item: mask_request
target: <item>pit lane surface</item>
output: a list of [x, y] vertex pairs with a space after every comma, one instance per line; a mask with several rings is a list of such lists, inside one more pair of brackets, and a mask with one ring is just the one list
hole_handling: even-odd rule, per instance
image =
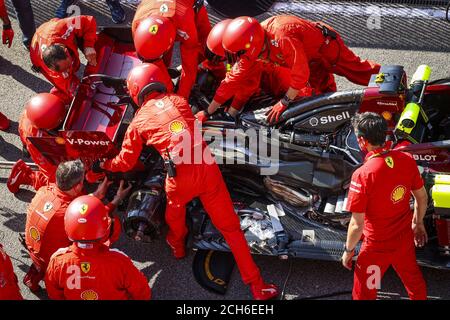
[[[193, 278], [191, 266], [193, 255], [192, 251], [183, 261], [175, 261], [163, 239], [151, 244], [136, 243], [123, 236], [115, 246], [131, 257], [138, 268], [147, 275], [152, 287], [154, 299], [252, 299], [249, 290], [240, 280], [239, 273], [235, 270], [227, 293], [224, 297], [207, 292], [198, 285]], [[21, 157], [21, 145], [17, 130], [17, 123], [25, 102], [37, 92], [48, 92], [51, 86], [43, 77], [32, 72], [27, 52], [23, 48], [20, 41], [21, 34], [17, 22], [13, 18], [13, 25], [16, 35], [13, 46], [9, 49], [0, 45], [0, 110], [13, 121], [8, 133], [1, 132], [0, 141], [0, 161], [6, 160], [15, 161]], [[45, 291], [37, 295], [32, 294], [21, 282], [31, 261], [18, 239], [18, 233], [24, 230], [27, 205], [35, 193], [30, 189], [23, 189], [15, 196], [8, 192], [5, 184], [10, 170], [0, 169], [0, 240], [11, 258], [21, 286], [23, 296], [27, 299], [47, 299]], [[285, 299], [293, 299], [321, 295], [333, 292], [350, 290], [352, 285], [352, 273], [343, 268], [339, 263], [297, 259], [292, 261], [291, 274], [285, 290]], [[353, 48], [361, 57], [373, 59], [383, 64], [400, 64], [405, 66], [408, 75], [412, 75], [418, 65], [425, 63], [432, 67], [432, 80], [449, 76], [450, 54], [446, 52], [390, 50], [384, 49]], [[429, 298], [436, 299], [450, 299], [449, 285], [450, 281], [450, 272], [423, 268], [424, 276], [427, 282]], [[265, 278], [281, 287], [284, 283], [290, 267], [290, 261], [280, 261], [276, 258], [268, 257], [256, 257], [256, 261], [260, 267]], [[407, 295], [398, 277], [390, 270], [383, 279], [380, 299], [405, 299]], [[110, 24], [109, 13], [103, 1], [94, 6], [81, 8], [84, 14], [94, 14], [98, 17], [99, 25]], [[51, 16], [51, 11], [36, 7], [43, 2], [32, 1], [35, 8], [36, 20], [38, 24]], [[338, 79], [338, 88], [347, 89], [357, 87], [342, 79]], [[333, 297], [336, 299], [351, 299], [349, 294]], [[45, 1], [47, 8], [59, 1]], [[128, 22], [132, 16], [132, 11], [127, 9]]]

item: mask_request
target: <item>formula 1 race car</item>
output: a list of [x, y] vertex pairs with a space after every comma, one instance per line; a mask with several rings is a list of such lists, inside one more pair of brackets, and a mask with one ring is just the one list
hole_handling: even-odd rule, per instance
[[[352, 172], [362, 164], [363, 157], [350, 124], [351, 117], [357, 112], [373, 111], [380, 114], [388, 121], [392, 145], [412, 154], [420, 169], [430, 196], [430, 200], [425, 221], [429, 237], [427, 247], [417, 250], [417, 258], [421, 265], [445, 269], [450, 268], [450, 79], [429, 81], [430, 68], [420, 65], [409, 86], [402, 66], [383, 66], [379, 74], [373, 76], [368, 88], [325, 94], [298, 101], [282, 114], [280, 122], [273, 128], [265, 122], [264, 112], [274, 102], [271, 97], [259, 96], [252, 99], [236, 121], [220, 113], [202, 125], [203, 134], [221, 167], [252, 253], [275, 256], [285, 259], [292, 257], [332, 260], [338, 261], [342, 255], [350, 213], [344, 210]], [[123, 80], [133, 67], [141, 63], [135, 53], [129, 28], [102, 28], [96, 46], [99, 58], [96, 72], [84, 76], [61, 129], [56, 137], [29, 137], [30, 141], [47, 157], [56, 162], [80, 157], [89, 167], [98, 158], [109, 158], [118, 153], [125, 132], [137, 108], [129, 97]], [[146, 147], [140, 157], [140, 164], [130, 172], [111, 175], [113, 179], [125, 179], [133, 184], [133, 192], [124, 207], [123, 223], [125, 232], [132, 239], [149, 243], [161, 234], [164, 223], [163, 215], [165, 204], [164, 185], [165, 171], [162, 159], [151, 147]], [[214, 251], [227, 252], [229, 248], [222, 236], [214, 227], [198, 201], [194, 200], [188, 207], [189, 245], [197, 249], [199, 255]], [[190, 100], [193, 110], [204, 109], [213, 93], [211, 75], [206, 72], [200, 74]], [[215, 281], [222, 288], [223, 283]]]

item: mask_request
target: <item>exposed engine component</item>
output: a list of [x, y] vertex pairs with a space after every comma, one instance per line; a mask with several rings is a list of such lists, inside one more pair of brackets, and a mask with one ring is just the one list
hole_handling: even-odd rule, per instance
[[265, 177], [263, 181], [265, 186], [275, 197], [280, 199], [294, 206], [301, 207], [312, 206], [317, 199], [317, 198], [303, 190], [296, 190], [284, 184], [280, 181], [274, 180], [269, 177]]
[[127, 216], [124, 220], [124, 225], [125, 233], [131, 238], [137, 241], [150, 242], [160, 234], [160, 230], [164, 222], [163, 213], [164, 212], [165, 196], [163, 188], [163, 176], [155, 176], [145, 183], [150, 188], [136, 190], [130, 197], [127, 209]]

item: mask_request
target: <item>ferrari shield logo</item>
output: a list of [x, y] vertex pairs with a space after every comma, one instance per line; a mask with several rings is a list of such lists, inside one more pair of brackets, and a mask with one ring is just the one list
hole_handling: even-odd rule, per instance
[[50, 202], [46, 202], [44, 205], [43, 210], [45, 213], [50, 211], [53, 207], [53, 204]]
[[86, 204], [82, 204], [80, 208], [80, 211], [79, 211], [81, 215], [87, 214], [86, 213], [88, 209], [88, 205]]
[[163, 101], [162, 100], [158, 100], [155, 104], [155, 106], [159, 108], [159, 109], [163, 109], [165, 105]]
[[88, 273], [90, 270], [90, 263], [88, 262], [82, 262], [81, 265], [81, 269], [84, 273]]
[[157, 35], [158, 29], [158, 25], [156, 24], [152, 25], [151, 25], [149, 29], [149, 31], [150, 33], [155, 35], [156, 33]]
[[388, 167], [393, 168], [394, 166], [394, 162], [392, 158], [392, 157], [389, 156], [385, 158], [385, 161]]
[[167, 7], [167, 3], [166, 5], [165, 3], [161, 5], [160, 8], [160, 12], [163, 13], [167, 13], [169, 10], [168, 5]]

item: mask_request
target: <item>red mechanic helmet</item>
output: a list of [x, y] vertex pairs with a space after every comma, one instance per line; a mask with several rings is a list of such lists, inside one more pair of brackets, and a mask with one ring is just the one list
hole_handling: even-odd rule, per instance
[[160, 59], [164, 53], [171, 49], [174, 43], [176, 35], [176, 29], [172, 21], [166, 17], [156, 16], [151, 16], [139, 22], [139, 25], [135, 31], [133, 37], [135, 48], [137, 53], [140, 58], [146, 61], [150, 61]]
[[130, 96], [136, 104], [140, 107], [144, 101], [145, 97], [152, 92], [159, 92], [163, 93], [172, 91], [173, 85], [167, 72], [165, 72], [160, 68], [154, 64], [148, 63], [144, 63], [133, 68], [130, 72], [127, 79], [127, 85]]
[[68, 237], [71, 241], [82, 242], [94, 242], [102, 240], [109, 235], [111, 221], [105, 206], [98, 198], [92, 195], [83, 195], [73, 200], [66, 209], [64, 220], [65, 230]]
[[227, 55], [227, 58], [233, 62], [237, 60], [240, 56], [245, 56], [252, 60], [257, 58], [263, 48], [265, 36], [264, 30], [258, 21], [254, 18], [246, 16], [242, 16], [234, 19], [229, 23], [225, 30], [223, 37], [222, 44]]
[[41, 129], [46, 129], [50, 130], [56, 128], [61, 124], [65, 117], [66, 111], [64, 103], [60, 98], [55, 95], [48, 93], [40, 93], [33, 97], [26, 103], [25, 108], [27, 117], [33, 125]]
[[208, 35], [206, 44], [209, 51], [206, 55], [209, 55], [208, 59], [212, 61], [214, 59], [220, 59], [214, 56], [214, 55], [221, 58], [225, 58], [225, 51], [222, 44], [223, 36], [226, 28], [233, 19], [226, 19], [218, 23], [213, 27]]

